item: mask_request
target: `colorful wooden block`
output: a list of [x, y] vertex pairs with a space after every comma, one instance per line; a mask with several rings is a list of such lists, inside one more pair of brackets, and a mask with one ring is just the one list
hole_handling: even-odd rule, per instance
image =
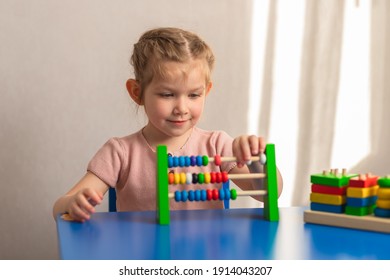
[[388, 209], [383, 209], [379, 207], [376, 207], [374, 211], [375, 216], [381, 217], [384, 218], [390, 218], [390, 210]]
[[329, 194], [336, 195], [345, 195], [347, 187], [346, 186], [342, 187], [335, 187], [322, 185], [314, 184], [311, 187], [311, 191], [317, 193]]
[[379, 186], [373, 186], [375, 187], [365, 188], [347, 187], [347, 197], [364, 198], [371, 196], [376, 196], [379, 188]]
[[349, 182], [349, 186], [353, 187], [357, 187], [364, 188], [373, 186], [377, 185], [378, 176], [368, 175], [360, 175], [357, 177], [351, 178]]
[[379, 208], [386, 209], [390, 209], [390, 200], [384, 199], [378, 199], [376, 203], [376, 204]]
[[348, 206], [348, 204], [345, 208], [345, 213], [349, 215], [360, 216], [364, 216], [372, 214], [376, 206], [374, 205], [369, 206], [365, 207], [358, 207]]
[[338, 175], [329, 174], [325, 175], [321, 174], [313, 174], [315, 175], [311, 175], [311, 180], [310, 178], [311, 183], [315, 184], [339, 187], [347, 186], [349, 183], [350, 178], [357, 176], [357, 174], [341, 175], [342, 174]]
[[377, 182], [380, 187], [389, 188], [390, 188], [390, 177], [388, 174], [388, 176], [380, 178], [379, 180], [378, 178], [378, 182]]
[[336, 205], [324, 204], [312, 202], [310, 205], [311, 210], [318, 211], [328, 212], [337, 213], [344, 213], [345, 211], [345, 205]]
[[349, 206], [356, 207], [365, 207], [370, 206], [375, 204], [378, 198], [377, 196], [369, 196], [371, 197], [361, 198], [347, 197], [347, 202], [345, 203]]
[[[343, 214], [339, 214], [326, 212], [307, 210], [304, 213], [304, 222], [309, 223], [324, 225], [355, 229], [373, 231], [379, 232], [390, 233], [390, 219], [379, 217], [372, 215], [362, 216], [358, 216]], [[378, 209], [377, 207], [374, 211]]]
[[386, 188], [380, 187], [378, 190], [377, 194], [378, 198], [383, 199], [390, 199], [390, 188]]
[[346, 198], [345, 196], [333, 195], [324, 194], [316, 193], [311, 193], [310, 196], [310, 201], [313, 202], [325, 204], [337, 205], [341, 205], [346, 203]]

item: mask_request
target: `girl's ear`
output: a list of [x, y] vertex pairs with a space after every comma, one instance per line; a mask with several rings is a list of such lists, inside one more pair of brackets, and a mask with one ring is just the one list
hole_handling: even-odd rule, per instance
[[212, 82], [209, 82], [206, 87], [205, 93], [207, 97], [207, 95], [208, 95], [212, 88], [212, 84], [213, 86]]
[[141, 94], [141, 88], [139, 84], [136, 80], [132, 79], [128, 79], [130, 80], [127, 80], [126, 85], [127, 90], [130, 96], [134, 101], [137, 105], [143, 105], [143, 102]]

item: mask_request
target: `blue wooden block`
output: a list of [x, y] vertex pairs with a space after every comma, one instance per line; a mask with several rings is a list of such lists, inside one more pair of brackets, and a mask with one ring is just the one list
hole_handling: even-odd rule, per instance
[[377, 196], [372, 196], [364, 198], [347, 197], [347, 202], [345, 203], [349, 206], [356, 207], [364, 207], [371, 206], [375, 204], [377, 200]]
[[324, 204], [312, 202], [310, 205], [311, 205], [311, 210], [316, 211], [328, 212], [337, 213], [344, 213], [345, 211], [345, 205], [336, 205]]
[[390, 209], [386, 209], [380, 208], [376, 207], [378, 208], [375, 208], [374, 213], [375, 216], [386, 218], [390, 218]]

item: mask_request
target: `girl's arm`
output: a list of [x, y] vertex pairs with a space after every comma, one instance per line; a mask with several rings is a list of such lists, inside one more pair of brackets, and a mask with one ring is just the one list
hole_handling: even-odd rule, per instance
[[104, 195], [110, 187], [95, 175], [93, 173], [87, 172], [83, 178], [70, 190], [63, 196], [58, 199], [55, 203], [53, 207], [53, 214], [54, 220], [58, 214], [64, 213], [68, 213], [72, 219], [82, 222], [89, 219], [91, 215], [95, 212], [95, 206], [101, 203], [103, 199]]

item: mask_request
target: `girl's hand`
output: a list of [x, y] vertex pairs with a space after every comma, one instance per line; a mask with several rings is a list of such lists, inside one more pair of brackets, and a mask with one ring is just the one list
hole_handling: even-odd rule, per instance
[[244, 166], [248, 162], [252, 156], [257, 156], [265, 151], [266, 144], [264, 138], [253, 135], [247, 136], [249, 135], [243, 135], [234, 139], [233, 144], [233, 154], [237, 159], [237, 166], [240, 168]]
[[91, 214], [95, 213], [95, 206], [101, 203], [104, 197], [98, 192], [92, 188], [84, 188], [79, 191], [73, 195], [69, 196], [69, 200], [67, 208], [67, 212], [73, 220], [83, 222], [90, 219]]

